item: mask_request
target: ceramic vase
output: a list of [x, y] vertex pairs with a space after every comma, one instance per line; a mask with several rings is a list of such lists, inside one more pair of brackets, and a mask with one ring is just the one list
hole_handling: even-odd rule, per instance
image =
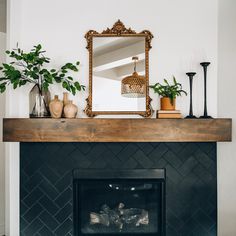
[[62, 117], [65, 117], [64, 111], [64, 107], [68, 104], [69, 100], [69, 93], [67, 92], [63, 92], [63, 106]]
[[62, 101], [58, 99], [58, 95], [55, 95], [53, 100], [51, 101], [49, 105], [51, 116], [53, 118], [61, 118], [63, 109], [63, 103]]
[[77, 114], [78, 110], [78, 108], [75, 104], [74, 105], [70, 99], [69, 101], [64, 108], [64, 114], [66, 118], [75, 118]]

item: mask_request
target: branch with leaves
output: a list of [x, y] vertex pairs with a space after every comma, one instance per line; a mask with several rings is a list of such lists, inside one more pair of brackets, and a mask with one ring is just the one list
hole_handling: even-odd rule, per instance
[[46, 51], [42, 50], [42, 46], [40, 44], [34, 47], [30, 52], [25, 52], [18, 47], [10, 51], [6, 51], [6, 54], [13, 60], [8, 64], [3, 62], [0, 68], [3, 75], [0, 79], [0, 93], [4, 93], [7, 86], [12, 85], [14, 89], [25, 85], [31, 83], [37, 85], [41, 94], [42, 94], [42, 91], [47, 91], [50, 85], [56, 83], [60, 83], [63, 88], [75, 95], [77, 91], [85, 90], [85, 86], [80, 84], [78, 81], [74, 81], [74, 78], [69, 75], [70, 72], [78, 72], [78, 67], [81, 62], [71, 63], [67, 63], [59, 69], [49, 69], [45, 68], [45, 64], [50, 63], [50, 59], [44, 55]]
[[176, 81], [176, 79], [173, 75], [173, 84], [170, 84], [165, 78], [164, 80], [164, 84], [157, 83], [148, 87], [152, 88], [154, 91], [155, 94], [156, 92], [159, 96], [166, 97], [170, 98], [172, 105], [173, 103], [175, 98], [182, 95], [183, 94], [187, 95], [186, 90], [185, 92], [182, 88], [182, 85]]

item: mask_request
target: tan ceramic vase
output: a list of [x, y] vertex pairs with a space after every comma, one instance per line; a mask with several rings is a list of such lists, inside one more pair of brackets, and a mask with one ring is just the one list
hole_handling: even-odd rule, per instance
[[69, 93], [67, 92], [63, 92], [63, 106], [62, 117], [65, 117], [64, 111], [64, 107], [68, 104], [69, 100]]
[[75, 118], [77, 114], [78, 110], [78, 108], [75, 104], [74, 105], [70, 99], [69, 101], [65, 107], [64, 108], [64, 114], [66, 118]]
[[51, 101], [49, 105], [51, 116], [53, 118], [61, 118], [63, 109], [63, 103], [62, 101], [58, 99], [58, 95], [55, 95], [53, 100]]
[[169, 97], [162, 97], [160, 100], [161, 110], [175, 110], [176, 99], [175, 98], [172, 105], [171, 100]]
[[67, 92], [63, 92], [63, 105], [65, 106], [69, 101], [69, 93]]

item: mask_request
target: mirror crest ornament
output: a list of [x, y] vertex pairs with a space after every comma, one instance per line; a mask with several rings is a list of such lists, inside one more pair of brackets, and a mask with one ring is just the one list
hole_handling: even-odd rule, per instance
[[[124, 24], [119, 20], [111, 27], [113, 28], [108, 28], [100, 33], [94, 30], [90, 30], [86, 33], [85, 37], [87, 41], [87, 48], [89, 52], [89, 95], [87, 99], [87, 105], [84, 111], [88, 117], [93, 117], [97, 115], [140, 115], [144, 117], [150, 117], [152, 114], [151, 99], [149, 96], [149, 50], [152, 48], [151, 43], [153, 36], [151, 32], [147, 30], [144, 30], [139, 33], [130, 28], [126, 28]], [[97, 82], [93, 80], [96, 78], [96, 73], [94, 68], [96, 65], [95, 55], [96, 51], [95, 52], [96, 47], [95, 43], [100, 44], [102, 40], [107, 40], [112, 45], [116, 39], [122, 41], [128, 40], [127, 42], [123, 42], [126, 49], [130, 39], [130, 41], [134, 41], [134, 44], [139, 45], [143, 39], [143, 52], [144, 58], [142, 58], [143, 69], [145, 74], [146, 82], [146, 88], [144, 102], [142, 110], [127, 110], [128, 108], [121, 110], [107, 110], [109, 109], [101, 110], [96, 110], [93, 106], [93, 97], [95, 100], [95, 90], [93, 87]], [[129, 62], [126, 67], [133, 64]], [[127, 103], [132, 101], [127, 98]], [[107, 97], [107, 101], [111, 99], [111, 97]], [[97, 72], [98, 74], [102, 72]], [[104, 44], [103, 47], [104, 50]], [[109, 62], [106, 63], [109, 64]], [[129, 73], [132, 74], [132, 72]]]

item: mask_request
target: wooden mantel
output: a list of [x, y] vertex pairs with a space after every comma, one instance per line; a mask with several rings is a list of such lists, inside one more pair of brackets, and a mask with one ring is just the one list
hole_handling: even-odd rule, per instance
[[222, 142], [231, 141], [232, 137], [231, 131], [232, 129], [232, 119], [94, 119], [90, 118], [84, 119], [41, 119], [7, 118], [3, 120], [3, 141], [6, 142]]

